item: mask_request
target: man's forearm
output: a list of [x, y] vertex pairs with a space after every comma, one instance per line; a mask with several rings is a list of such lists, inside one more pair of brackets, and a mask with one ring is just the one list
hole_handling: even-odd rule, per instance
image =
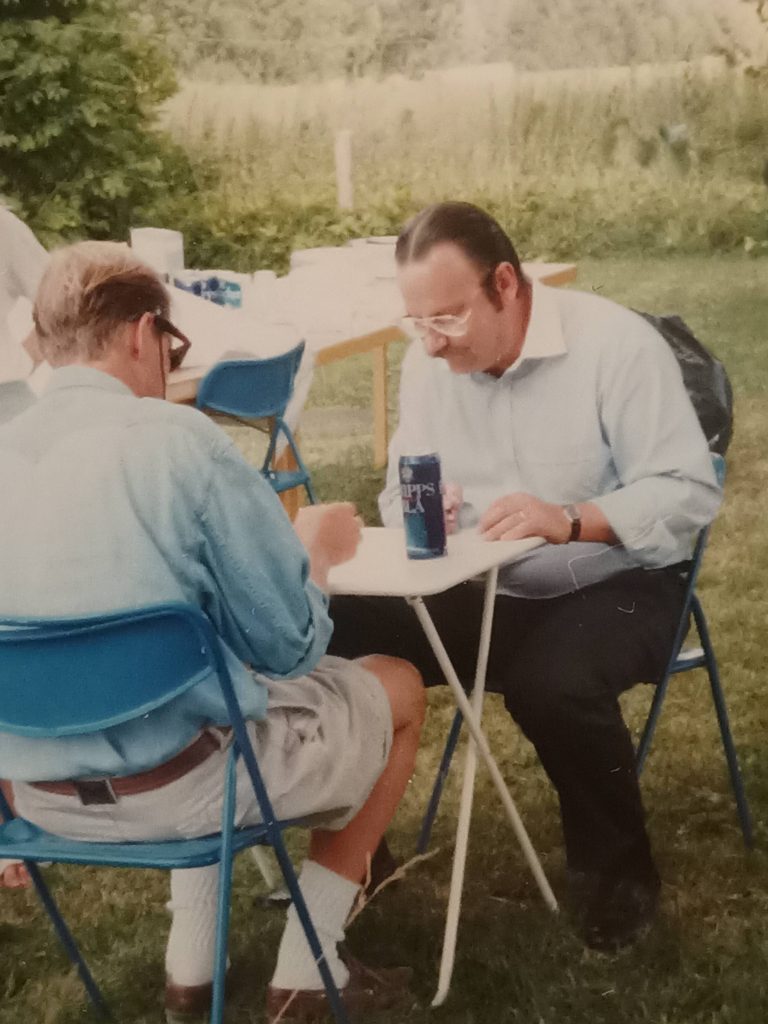
[[581, 516], [581, 526], [578, 538], [581, 541], [603, 543], [611, 545], [621, 543], [605, 515], [597, 505], [590, 501], [578, 503], [575, 506]]

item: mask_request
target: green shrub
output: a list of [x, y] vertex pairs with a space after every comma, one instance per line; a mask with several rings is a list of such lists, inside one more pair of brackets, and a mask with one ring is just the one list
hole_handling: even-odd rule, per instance
[[174, 91], [175, 83], [169, 63], [152, 42], [135, 33], [117, 0], [38, 0], [30, 5], [4, 0], [0, 28], [0, 193], [11, 199], [45, 243], [69, 236], [122, 237], [158, 192], [181, 181], [189, 166], [182, 151], [153, 128], [158, 105]]
[[[572, 260], [621, 252], [666, 253], [724, 252], [741, 250], [764, 251], [768, 238], [768, 221], [765, 214], [765, 187], [761, 184], [708, 179], [695, 174], [668, 180], [613, 172], [583, 183], [564, 179], [518, 181], [516, 189], [483, 190], [468, 188], [457, 196], [487, 208], [505, 225], [523, 257]], [[167, 194], [153, 209], [152, 223], [184, 231], [187, 265], [198, 267], [226, 267], [246, 272], [265, 267], [282, 273], [287, 270], [291, 251], [316, 245], [341, 245], [349, 238], [398, 233], [407, 218], [428, 203], [452, 195], [396, 184], [381, 192], [368, 191], [364, 206], [352, 212], [338, 211], [332, 189], [314, 189], [297, 196], [289, 189], [259, 194], [256, 190], [220, 185], [213, 166], [197, 167], [191, 190]]]

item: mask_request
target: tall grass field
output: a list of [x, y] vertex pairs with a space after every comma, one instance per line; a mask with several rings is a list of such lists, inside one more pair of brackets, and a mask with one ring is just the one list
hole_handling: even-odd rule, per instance
[[[207, 170], [213, 183], [200, 202], [218, 240], [246, 270], [256, 263], [284, 266], [287, 246], [337, 241], [359, 232], [395, 232], [406, 216], [428, 202], [450, 197], [476, 200], [496, 212], [527, 255], [570, 257], [614, 251], [767, 251], [768, 74], [715, 56], [690, 62], [550, 72], [519, 72], [508, 63], [432, 71], [415, 80], [400, 76], [284, 86], [187, 82], [164, 110], [164, 125]], [[334, 137], [342, 128], [351, 131], [355, 210], [341, 215], [335, 209]]]

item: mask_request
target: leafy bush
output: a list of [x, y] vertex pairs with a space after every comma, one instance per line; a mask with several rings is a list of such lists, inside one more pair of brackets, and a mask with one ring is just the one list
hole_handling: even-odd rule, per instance
[[0, 28], [0, 193], [13, 201], [44, 242], [51, 242], [67, 236], [122, 237], [154, 195], [186, 174], [188, 166], [182, 151], [153, 129], [156, 107], [175, 90], [171, 68], [154, 44], [131, 31], [131, 23], [115, 0], [36, 0], [32, 3], [2, 0]]
[[291, 251], [316, 245], [339, 245], [354, 237], [397, 233], [403, 222], [416, 208], [408, 189], [395, 189], [374, 198], [362, 210], [339, 211], [332, 192], [296, 196], [289, 189], [284, 192], [249, 193], [219, 186], [220, 175], [214, 165], [198, 164], [194, 170], [190, 189], [168, 191], [150, 207], [151, 224], [182, 230], [184, 236], [185, 262], [192, 267], [222, 267], [247, 272], [266, 267], [280, 273], [287, 272]]

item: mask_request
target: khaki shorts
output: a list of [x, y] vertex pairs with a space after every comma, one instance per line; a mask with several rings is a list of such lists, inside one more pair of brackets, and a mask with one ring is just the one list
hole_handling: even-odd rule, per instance
[[[246, 723], [276, 816], [282, 819], [300, 819], [309, 826], [338, 830], [347, 825], [367, 799], [386, 763], [392, 743], [392, 722], [388, 696], [376, 677], [357, 663], [327, 655], [310, 675], [294, 680], [268, 681], [269, 697], [266, 719]], [[199, 836], [220, 830], [227, 750], [225, 746], [179, 780], [146, 793], [120, 798], [115, 804], [82, 806], [77, 797], [50, 794], [21, 783], [13, 783], [18, 813], [54, 833], [74, 839], [116, 841], [157, 840]], [[236, 824], [258, 824], [262, 818], [243, 761], [238, 762]]]

